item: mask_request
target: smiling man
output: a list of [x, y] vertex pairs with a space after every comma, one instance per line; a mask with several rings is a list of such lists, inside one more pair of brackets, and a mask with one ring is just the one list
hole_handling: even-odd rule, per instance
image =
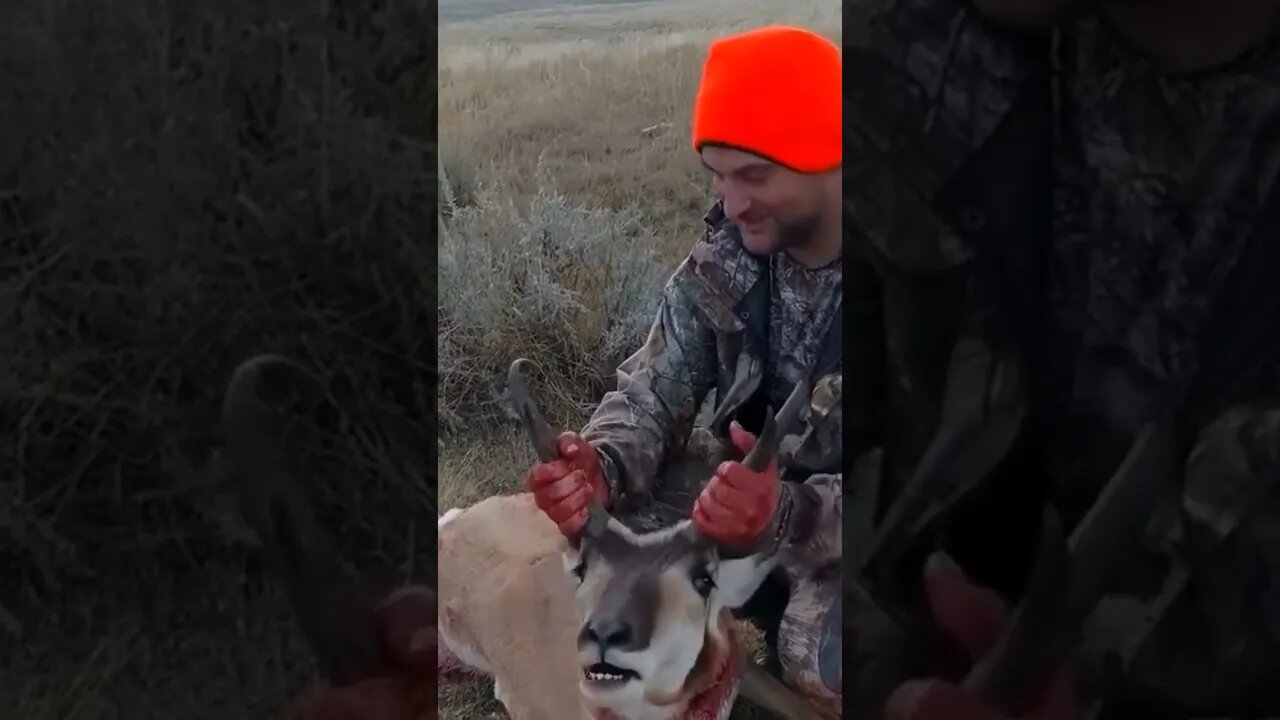
[[811, 412], [796, 436], [784, 441], [778, 464], [756, 474], [737, 461], [722, 463], [694, 505], [694, 520], [703, 533], [724, 543], [779, 553], [780, 568], [745, 610], [764, 627], [774, 653], [773, 666], [788, 683], [819, 700], [838, 701], [841, 692], [840, 575], [842, 486], [841, 405], [842, 232], [841, 57], [838, 46], [811, 31], [775, 25], [720, 39], [709, 48], [693, 113], [693, 145], [712, 180], [718, 200], [706, 217], [705, 234], [666, 284], [657, 317], [644, 345], [621, 365], [618, 388], [605, 396], [585, 430], [560, 437], [560, 459], [534, 466], [525, 479], [541, 508], [568, 534], [576, 533], [585, 521], [591, 495], [609, 506], [645, 501], [664, 461], [689, 441], [699, 409], [713, 389], [717, 407], [707, 429], [743, 451], [750, 447], [769, 408], [777, 410], [800, 380], [812, 382]]

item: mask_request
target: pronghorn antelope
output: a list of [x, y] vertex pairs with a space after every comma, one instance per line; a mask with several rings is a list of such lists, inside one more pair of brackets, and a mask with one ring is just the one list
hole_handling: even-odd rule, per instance
[[[461, 667], [492, 676], [495, 694], [513, 718], [617, 720], [722, 720], [729, 716], [738, 692], [784, 718], [819, 718], [807, 701], [756, 666], [745, 654], [731, 610], [744, 604], [774, 567], [770, 555], [734, 553], [701, 536], [688, 517], [697, 493], [714, 472], [715, 459], [689, 454], [667, 464], [655, 501], [642, 508], [616, 509], [612, 516], [596, 504], [580, 537], [565, 539], [527, 494], [491, 497], [465, 509], [447, 511], [438, 522], [439, 627], [442, 668]], [[753, 467], [765, 467], [809, 398], [803, 382], [766, 426], [744, 462]], [[556, 456], [553, 432], [530, 399], [517, 360], [508, 375], [512, 399], [542, 460]]]

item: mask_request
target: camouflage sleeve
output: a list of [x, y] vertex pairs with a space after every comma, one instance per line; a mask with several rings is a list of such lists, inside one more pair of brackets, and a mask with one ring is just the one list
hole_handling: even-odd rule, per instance
[[666, 284], [655, 321], [643, 346], [618, 367], [617, 388], [606, 394], [582, 433], [585, 439], [596, 448], [601, 458], [613, 503], [622, 496], [647, 493], [668, 450], [681, 444], [689, 435], [699, 408], [716, 380], [716, 337], [714, 329], [685, 286], [692, 280], [685, 261]]
[[818, 570], [840, 563], [843, 541], [843, 507], [842, 474], [813, 474], [803, 484], [786, 482], [776, 519], [775, 543], [780, 565], [791, 574], [809, 576]]
[[[842, 666], [844, 629], [841, 623], [842, 589], [841, 563], [842, 545], [842, 474], [815, 474], [802, 484], [785, 484], [783, 512], [788, 512], [793, 521], [779, 523], [778, 565], [791, 582], [791, 590], [778, 635], [778, 654], [787, 683], [802, 691], [819, 706], [838, 714], [843, 687]], [[803, 515], [807, 520], [796, 523]]]

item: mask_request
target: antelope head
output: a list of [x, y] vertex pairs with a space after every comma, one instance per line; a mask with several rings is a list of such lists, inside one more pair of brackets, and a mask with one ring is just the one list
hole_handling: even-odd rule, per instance
[[[729, 611], [746, 603], [776, 565], [772, 554], [723, 547], [700, 533], [684, 508], [663, 527], [640, 532], [628, 516], [611, 516], [602, 506], [593, 503], [589, 519], [578, 537], [569, 538], [563, 557], [566, 573], [573, 585], [581, 623], [577, 640], [582, 671], [581, 692], [589, 705], [610, 709], [625, 718], [676, 716], [690, 699], [717, 682], [738, 653]], [[808, 398], [807, 388], [801, 382], [775, 418], [771, 417], [744, 463], [761, 470], [775, 458], [781, 438], [793, 426]], [[530, 399], [516, 360], [507, 378], [513, 401], [541, 458], [545, 461], [555, 458], [554, 434]], [[674, 474], [695, 475], [698, 489], [712, 477], [714, 465], [684, 460], [669, 464], [657, 486]]]

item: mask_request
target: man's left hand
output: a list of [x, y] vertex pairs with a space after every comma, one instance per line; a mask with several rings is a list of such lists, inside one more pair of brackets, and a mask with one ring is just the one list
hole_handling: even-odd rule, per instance
[[[758, 543], [763, 533], [770, 527], [779, 505], [781, 493], [781, 483], [776, 458], [762, 472], [753, 472], [740, 461], [728, 461], [720, 464], [715, 474], [696, 500], [692, 515], [693, 523], [704, 536], [733, 547], [750, 547]], [[756, 438], [735, 422], [730, 425], [730, 436], [735, 445], [745, 454], [754, 446]]]

